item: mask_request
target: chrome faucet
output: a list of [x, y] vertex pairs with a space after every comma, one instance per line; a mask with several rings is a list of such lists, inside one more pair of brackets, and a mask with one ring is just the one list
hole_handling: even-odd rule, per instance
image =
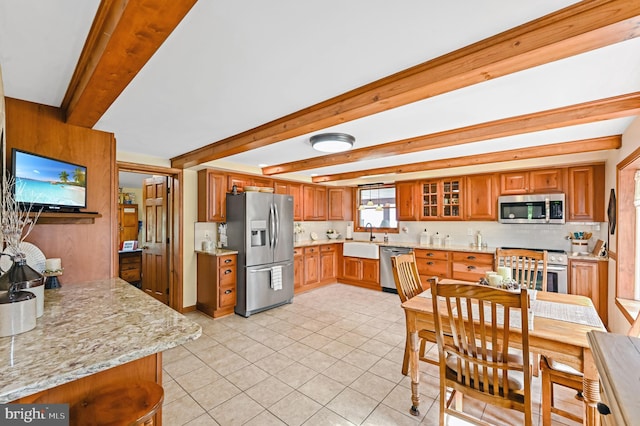
[[371, 223], [367, 223], [365, 226], [365, 231], [367, 231], [367, 229], [370, 233], [370, 241], [374, 241], [375, 240], [375, 236], [373, 234], [373, 227]]

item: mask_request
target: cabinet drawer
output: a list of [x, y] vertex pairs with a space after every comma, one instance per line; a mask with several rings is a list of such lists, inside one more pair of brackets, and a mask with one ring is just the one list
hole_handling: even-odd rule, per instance
[[304, 250], [304, 255], [314, 254], [319, 253], [319, 248], [317, 247], [305, 247]]
[[427, 250], [415, 249], [414, 253], [416, 260], [421, 259], [445, 260], [448, 260], [450, 256], [450, 252], [442, 250]]
[[221, 269], [225, 267], [226, 266], [236, 265], [236, 260], [237, 256], [235, 255], [229, 255], [227, 256], [222, 256], [218, 257], [218, 265]]
[[323, 245], [320, 247], [320, 251], [323, 253], [328, 252], [335, 252], [336, 250], [336, 248], [334, 244], [331, 244], [327, 245]]
[[303, 254], [303, 249], [299, 247], [298, 248], [294, 248], [293, 254], [295, 256], [293, 257], [298, 256], [302, 256]]
[[449, 262], [446, 260], [429, 259], [431, 258], [424, 259], [416, 259], [417, 267], [419, 274], [422, 275], [445, 277], [449, 275]]
[[494, 254], [482, 253], [460, 252], [453, 252], [453, 262], [461, 262], [477, 264], [486, 264], [492, 267], [494, 262]]
[[218, 272], [219, 276], [219, 286], [234, 285], [236, 282], [236, 266], [234, 265], [232, 266], [227, 266], [220, 268]]
[[120, 264], [120, 271], [138, 270], [141, 269], [141, 263], [139, 262], [134, 263]]
[[465, 263], [461, 262], [455, 262], [452, 266], [452, 278], [467, 281], [477, 281], [484, 276], [487, 271], [491, 271], [493, 268], [493, 266], [489, 264], [480, 264], [468, 262]]
[[140, 269], [132, 269], [128, 270], [124, 270], [120, 272], [120, 277], [124, 280], [128, 282], [138, 281], [142, 278], [141, 277]]
[[219, 290], [219, 307], [222, 308], [222, 307], [235, 306], [236, 302], [236, 291], [235, 286], [221, 286]]

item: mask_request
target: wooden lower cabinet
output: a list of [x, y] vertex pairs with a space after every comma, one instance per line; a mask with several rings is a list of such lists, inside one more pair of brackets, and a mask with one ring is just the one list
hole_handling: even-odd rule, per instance
[[369, 288], [380, 289], [379, 266], [379, 260], [344, 256], [342, 264], [342, 275], [339, 277], [342, 282], [355, 285]]
[[209, 254], [197, 253], [197, 301], [196, 305], [197, 309], [214, 318], [233, 313], [236, 303], [237, 255], [233, 254], [229, 255], [217, 256]]
[[608, 318], [608, 299], [607, 295], [608, 289], [608, 262], [595, 259], [591, 260], [575, 259], [569, 259], [568, 289], [569, 293], [589, 297], [592, 301], [599, 315], [605, 326], [607, 326]]
[[294, 292], [297, 293], [319, 287], [328, 284], [335, 283], [337, 278], [337, 255], [338, 251], [335, 244], [327, 244], [323, 245], [317, 245], [294, 249]]
[[427, 280], [435, 276], [441, 279], [451, 277], [451, 252], [440, 250], [435, 250], [415, 249], [414, 254], [416, 258], [416, 262], [418, 271], [423, 288], [428, 288]]
[[142, 267], [142, 250], [135, 250], [137, 251], [123, 252], [119, 252], [119, 277], [141, 289]]
[[487, 271], [492, 271], [494, 266], [494, 254], [469, 252], [452, 252], [452, 257], [451, 278], [468, 281], [479, 281], [480, 278], [484, 277]]

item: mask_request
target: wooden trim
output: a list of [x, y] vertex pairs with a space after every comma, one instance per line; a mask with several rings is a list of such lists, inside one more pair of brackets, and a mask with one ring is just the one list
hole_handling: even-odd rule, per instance
[[469, 126], [354, 150], [344, 153], [327, 155], [263, 168], [263, 173], [268, 175], [298, 171], [379, 158], [465, 144], [474, 142], [575, 125], [633, 115], [640, 113], [640, 92], [633, 93], [554, 109], [497, 120]]
[[179, 311], [182, 313], [194, 312], [197, 310], [196, 305], [189, 305], [191, 306], [184, 307]]
[[187, 168], [217, 159], [262, 147], [284, 140], [357, 119], [495, 78], [578, 54], [636, 37], [640, 34], [636, 20], [640, 13], [640, 4], [635, 0], [592, 0], [583, 1], [437, 58], [410, 68], [255, 128], [172, 158], [172, 167]]
[[371, 175], [395, 173], [395, 174], [415, 172], [485, 164], [562, 155], [620, 148], [621, 144], [621, 135], [596, 138], [525, 148], [444, 159], [392, 166], [327, 175], [313, 177], [312, 182], [317, 183], [344, 180]]
[[66, 121], [70, 124], [90, 128], [96, 123], [178, 25], [197, 0], [103, 0], [98, 10], [77, 66], [63, 101], [63, 108], [66, 112]]
[[617, 253], [614, 251], [609, 250], [607, 253], [608, 258], [613, 259], [611, 260], [617, 261]]
[[631, 324], [633, 324], [640, 313], [640, 301], [621, 298], [616, 298], [615, 303], [627, 321]]

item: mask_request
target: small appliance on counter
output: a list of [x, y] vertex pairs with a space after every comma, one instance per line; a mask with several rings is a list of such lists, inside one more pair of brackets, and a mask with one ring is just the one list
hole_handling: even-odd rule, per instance
[[0, 296], [0, 337], [12, 336], [18, 334], [32, 330], [36, 325], [37, 306], [36, 297], [32, 292], [26, 291], [8, 291]]

